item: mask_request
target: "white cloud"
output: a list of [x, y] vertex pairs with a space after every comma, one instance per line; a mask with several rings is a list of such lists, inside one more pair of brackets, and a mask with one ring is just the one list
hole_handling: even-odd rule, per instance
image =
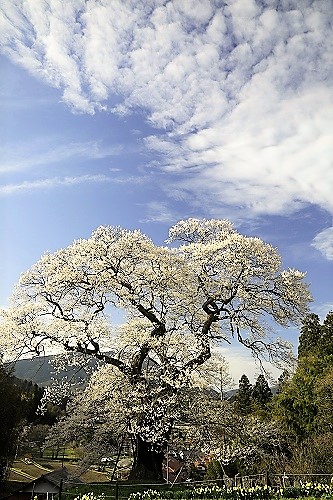
[[[107, 183], [128, 185], [132, 184], [143, 184], [147, 181], [147, 177], [141, 176], [142, 177], [132, 176], [112, 177], [102, 174], [97, 174], [95, 175], [87, 174], [85, 175], [74, 176], [56, 177], [35, 180], [31, 181], [24, 181], [14, 184], [8, 184], [0, 185], [0, 195], [9, 195], [22, 192], [41, 189], [43, 190], [52, 188], [69, 187], [80, 184], [95, 183]], [[114, 172], [111, 168], [109, 172]]]
[[33, 143], [26, 144], [22, 143], [16, 144], [8, 144], [0, 149], [0, 174], [17, 171], [24, 171], [30, 168], [38, 166], [46, 166], [68, 160], [73, 158], [98, 159], [102, 159], [111, 156], [118, 156], [122, 151], [122, 147], [118, 145], [106, 147], [97, 141], [81, 142], [74, 142], [66, 144], [62, 143], [57, 145], [54, 137], [51, 145], [48, 140], [42, 141], [37, 140]]
[[171, 224], [174, 223], [181, 218], [180, 214], [174, 210], [170, 208], [166, 202], [153, 201], [146, 203], [145, 207], [148, 214], [146, 218], [140, 221], [146, 223], [148, 222], [169, 223]]
[[[248, 350], [245, 348], [234, 346], [220, 348], [221, 353], [229, 363], [229, 370], [235, 382], [235, 388], [238, 388], [238, 382], [243, 374], [247, 375], [251, 383], [253, 384], [261, 371], [260, 367]], [[271, 380], [277, 380], [281, 373], [281, 370], [268, 363], [263, 363], [267, 376]]]
[[168, 156], [166, 166], [169, 170], [182, 171], [181, 156], [186, 159], [186, 166], [200, 167], [197, 176], [186, 177], [178, 186], [194, 191], [203, 200], [210, 193], [214, 193], [217, 199], [223, 199], [224, 203], [248, 208], [252, 214], [282, 214], [290, 212], [306, 204], [316, 204], [333, 213], [333, 202], [331, 194], [331, 187], [333, 183], [332, 153], [331, 140], [333, 136], [333, 106], [329, 108], [325, 107], [330, 91], [323, 88], [319, 88], [284, 102], [273, 102], [274, 95], [268, 109], [266, 103], [254, 89], [234, 110], [228, 117], [211, 127], [188, 136], [172, 154]]
[[313, 246], [323, 254], [328, 260], [332, 260], [333, 262], [333, 227], [331, 227], [326, 229], [318, 234], [316, 236], [313, 241]]
[[[86, 174], [84, 175], [57, 177], [51, 177], [42, 179], [38, 179], [30, 181], [26, 180], [15, 184], [8, 184], [0, 185], [0, 195], [9, 195], [21, 192], [40, 189], [44, 190], [52, 188], [67, 187], [85, 183], [104, 183], [106, 182], [110, 184], [121, 185], [127, 185], [125, 186], [144, 184], [148, 181], [148, 176], [110, 176], [102, 174]], [[121, 170], [118, 169], [109, 169], [110, 173], [115, 173]]]
[[331, 302], [327, 303], [325, 303], [317, 305], [314, 306], [312, 310], [313, 313], [317, 314], [322, 322], [324, 321], [326, 317], [329, 312], [333, 311], [333, 303]]
[[245, 209], [249, 217], [268, 214], [288, 214], [308, 204], [316, 204], [333, 214], [333, 203], [330, 191], [333, 183], [332, 147], [333, 125], [333, 66], [332, 51], [333, 35], [330, 23], [333, 12], [332, 3], [308, 0], [280, 3], [273, 1], [268, 3], [245, 0], [219, 3], [200, 0], [176, 0], [166, 3], [161, 0], [150, 0], [139, 5], [133, 0], [105, 2], [98, 0], [75, 0], [65, 4], [59, 0], [46, 0], [41, 3], [34, 0], [4, 0], [0, 20], [0, 42], [3, 52], [36, 76], [61, 89], [64, 101], [76, 111], [87, 113], [109, 108], [108, 99], [112, 94], [118, 94], [122, 101], [112, 111], [125, 114], [138, 107], [145, 110], [147, 118], [154, 126], [165, 130], [165, 138], [151, 137], [145, 144], [161, 153], [159, 166], [171, 175], [171, 192], [178, 197], [187, 197], [195, 205], [205, 205], [208, 212], [216, 214], [219, 206], [227, 206], [229, 210]]
[[18, 184], [9, 184], [0, 186], [0, 196], [9, 195], [22, 192], [34, 190], [44, 189], [48, 189], [60, 187], [66, 187], [86, 183], [95, 183], [110, 182], [113, 180], [108, 177], [104, 175], [81, 175], [83, 176], [71, 177], [69, 176], [61, 178], [57, 177], [32, 181], [24, 181]]

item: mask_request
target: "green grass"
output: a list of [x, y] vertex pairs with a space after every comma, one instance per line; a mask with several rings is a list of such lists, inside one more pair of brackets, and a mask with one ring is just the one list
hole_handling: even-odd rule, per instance
[[[63, 464], [71, 474], [76, 475], [80, 474], [83, 471], [79, 469], [76, 461], [69, 461], [55, 460], [45, 458], [43, 459], [36, 459], [28, 462], [23, 460], [18, 460], [13, 463], [10, 470], [9, 481], [15, 481], [28, 482], [28, 481], [39, 477], [43, 474], [46, 474], [50, 471], [61, 468]], [[105, 473], [98, 472], [94, 470], [85, 471], [80, 478], [83, 482], [88, 483], [92, 482], [93, 483], [104, 482], [108, 481], [108, 475]]]
[[66, 448], [61, 448], [58, 453], [56, 458], [54, 452], [52, 448], [46, 448], [43, 452], [43, 456], [42, 458], [50, 459], [55, 458], [59, 460], [63, 459], [64, 457], [64, 460], [73, 460], [81, 458], [79, 457], [74, 449], [70, 447]]

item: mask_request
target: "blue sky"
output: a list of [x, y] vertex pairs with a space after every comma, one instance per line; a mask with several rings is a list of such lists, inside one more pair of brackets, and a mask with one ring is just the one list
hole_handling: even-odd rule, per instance
[[[130, 228], [140, 228], [158, 243], [162, 243], [171, 224], [186, 217], [230, 218], [241, 232], [261, 237], [280, 249], [285, 267], [295, 267], [306, 272], [314, 298], [312, 310], [324, 317], [333, 307], [332, 285], [333, 267], [333, 165], [333, 7], [331, 2], [306, 0], [171, 0], [123, 1], [83, 0], [2, 0], [0, 8], [0, 189], [1, 237], [0, 260], [1, 287], [0, 303], [5, 305], [19, 274], [28, 268], [46, 251], [52, 251], [70, 244], [74, 239], [88, 236], [98, 225], [117, 224]], [[298, 332], [292, 329], [286, 336], [296, 343]]]

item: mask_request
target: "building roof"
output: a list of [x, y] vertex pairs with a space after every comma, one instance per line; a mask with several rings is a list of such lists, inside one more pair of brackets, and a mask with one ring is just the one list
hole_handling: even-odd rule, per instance
[[[64, 468], [57, 469], [46, 474], [44, 474], [30, 482], [25, 484], [18, 489], [13, 492], [5, 498], [10, 499], [14, 494], [21, 493], [57, 493], [60, 491], [62, 483], [67, 483], [71, 482], [70, 474], [66, 467], [62, 467]], [[74, 482], [83, 482], [76, 478]]]

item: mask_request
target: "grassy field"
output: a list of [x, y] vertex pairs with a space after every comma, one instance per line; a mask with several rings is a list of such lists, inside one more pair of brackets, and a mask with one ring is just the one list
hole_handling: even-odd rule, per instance
[[13, 463], [8, 480], [13, 481], [28, 482], [56, 469], [60, 468], [64, 465], [73, 476], [78, 476], [82, 482], [89, 483], [91, 482], [96, 483], [105, 482], [109, 479], [107, 474], [93, 470], [89, 470], [83, 473], [79, 468], [75, 462], [74, 463], [66, 461], [64, 464], [59, 460], [29, 460], [29, 461], [22, 459], [23, 460], [18, 460]]
[[51, 448], [46, 448], [43, 452], [43, 458], [46, 459], [54, 459], [61, 460], [63, 456], [65, 460], [75, 460], [79, 458], [76, 453], [76, 452], [73, 448], [69, 447], [67, 448], [61, 448], [59, 452], [57, 457], [54, 457], [54, 450]]

